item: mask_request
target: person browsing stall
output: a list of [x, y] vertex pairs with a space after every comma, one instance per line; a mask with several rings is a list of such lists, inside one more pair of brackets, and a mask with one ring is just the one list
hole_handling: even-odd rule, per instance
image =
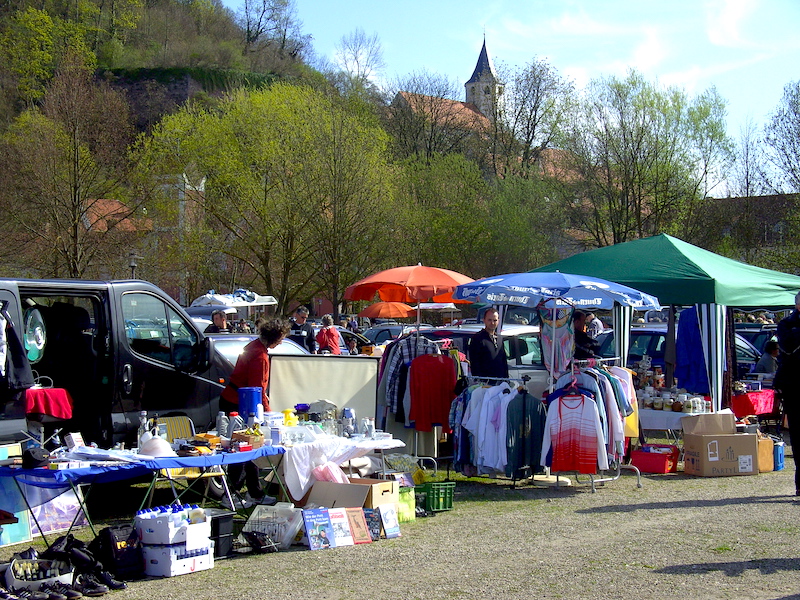
[[587, 325], [587, 313], [576, 309], [573, 313], [572, 318], [574, 333], [574, 358], [579, 359], [585, 359], [594, 358], [599, 351], [599, 342], [591, 337], [586, 331]]
[[586, 332], [592, 339], [596, 339], [604, 331], [604, 327], [602, 321], [593, 313], [588, 313], [586, 316]]
[[290, 331], [288, 338], [307, 350], [313, 355], [316, 351], [316, 343], [313, 328], [307, 319], [310, 311], [304, 306], [299, 306], [295, 311], [294, 316], [290, 321]]
[[321, 321], [322, 327], [316, 336], [316, 340], [319, 345], [319, 352], [327, 351], [333, 354], [337, 355], [341, 354], [341, 350], [339, 342], [339, 332], [333, 325], [333, 319], [331, 315], [327, 314], [322, 317]]
[[485, 313], [483, 318], [484, 328], [472, 336], [469, 342], [467, 354], [470, 364], [471, 375], [477, 377], [508, 378], [509, 374], [507, 358], [502, 341], [497, 333], [497, 329], [499, 322], [499, 313], [495, 308], [490, 308]]
[[[779, 391], [782, 399], [784, 411], [788, 420], [790, 444], [795, 455], [800, 447], [800, 292], [795, 297], [795, 310], [787, 317], [781, 320], [778, 324], [776, 333], [780, 350], [779, 363], [773, 384], [773, 388]], [[795, 495], [800, 496], [800, 471], [797, 466], [800, 461], [795, 461]]]
[[753, 372], [758, 373], [771, 374], [776, 372], [778, 365], [778, 357], [780, 353], [780, 348], [777, 341], [771, 340], [765, 343], [764, 352], [755, 367]]
[[223, 310], [217, 309], [211, 313], [212, 324], [209, 325], [204, 331], [204, 333], [225, 333], [229, 332], [227, 321], [227, 315]]
[[[267, 350], [277, 347], [289, 331], [289, 324], [280, 318], [261, 322], [258, 331], [259, 337], [246, 345], [236, 363], [228, 384], [220, 395], [220, 410], [227, 412], [238, 411], [238, 389], [244, 387], [261, 387], [262, 392], [261, 402], [265, 413], [270, 411], [270, 405], [267, 393], [270, 376], [270, 358]], [[257, 466], [251, 462], [235, 463], [228, 466], [228, 478], [230, 487], [238, 492], [246, 482], [247, 496], [243, 503], [245, 507], [249, 504], [262, 502], [265, 497], [259, 478]], [[246, 420], [249, 415], [241, 415]]]

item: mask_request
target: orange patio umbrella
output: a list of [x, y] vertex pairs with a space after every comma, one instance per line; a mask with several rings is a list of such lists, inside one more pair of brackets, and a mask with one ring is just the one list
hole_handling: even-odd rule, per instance
[[357, 314], [359, 317], [378, 318], [405, 318], [416, 315], [416, 308], [400, 302], [377, 302], [368, 306]]
[[424, 266], [420, 265], [398, 267], [385, 270], [365, 278], [348, 287], [343, 298], [347, 300], [372, 300], [376, 293], [382, 301], [407, 303], [423, 301], [444, 302], [453, 302], [452, 293], [458, 285], [472, 283], [473, 279], [457, 272], [441, 268]]

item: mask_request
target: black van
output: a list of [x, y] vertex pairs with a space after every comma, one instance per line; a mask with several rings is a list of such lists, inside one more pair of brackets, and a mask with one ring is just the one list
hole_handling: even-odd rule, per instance
[[[219, 393], [223, 387], [212, 363], [213, 342], [205, 337], [177, 303], [156, 286], [141, 280], [105, 281], [0, 279], [0, 313], [11, 319], [9, 324], [22, 342], [34, 375], [43, 386], [67, 389], [73, 401], [72, 421], [58, 424], [65, 432], [80, 431], [86, 443], [95, 442], [101, 447], [109, 447], [116, 441], [134, 442], [139, 412], [145, 409], [151, 415], [186, 414], [201, 428], [211, 423], [218, 406]], [[9, 394], [3, 380], [3, 390], [0, 417], [0, 441], [22, 440], [25, 427], [25, 393]]]

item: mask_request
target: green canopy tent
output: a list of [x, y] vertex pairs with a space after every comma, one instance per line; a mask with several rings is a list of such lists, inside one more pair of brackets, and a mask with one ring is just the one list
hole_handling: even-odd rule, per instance
[[[758, 267], [723, 257], [668, 235], [663, 234], [584, 252], [533, 270], [540, 272], [560, 271], [567, 273], [591, 275], [626, 285], [658, 297], [661, 303], [667, 305], [697, 305], [713, 402], [717, 411], [722, 404], [722, 375], [724, 371], [725, 307], [752, 308], [779, 308], [793, 306], [795, 294], [800, 290], [800, 277]], [[614, 334], [620, 343], [618, 350], [621, 356], [627, 356], [626, 336]], [[621, 327], [615, 322], [616, 332], [627, 333], [629, 326]], [[630, 313], [620, 321], [615, 313], [615, 321], [630, 324]]]

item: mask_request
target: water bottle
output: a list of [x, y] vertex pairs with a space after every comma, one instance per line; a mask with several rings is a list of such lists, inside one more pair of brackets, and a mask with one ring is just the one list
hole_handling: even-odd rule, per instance
[[229, 418], [228, 438], [232, 438], [233, 432], [238, 431], [245, 429], [245, 424], [243, 419], [238, 412], [234, 411], [230, 413]]
[[219, 411], [216, 420], [216, 427], [217, 435], [222, 436], [226, 436], [229, 428], [229, 420], [227, 416], [224, 411]]
[[[147, 411], [142, 410], [139, 414], [139, 426], [137, 436], [138, 447], [141, 448], [143, 444], [149, 438], [144, 434], [148, 434], [148, 424]], [[143, 441], [143, 435], [145, 439]]]

